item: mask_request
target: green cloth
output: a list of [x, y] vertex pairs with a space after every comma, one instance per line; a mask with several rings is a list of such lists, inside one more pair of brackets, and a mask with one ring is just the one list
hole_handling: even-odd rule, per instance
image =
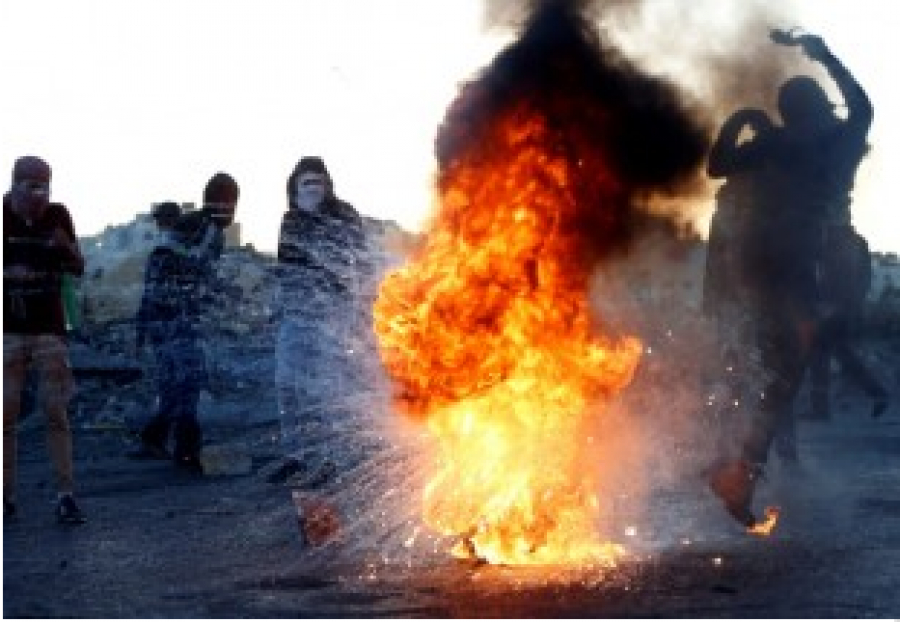
[[78, 329], [80, 325], [81, 321], [80, 307], [78, 297], [78, 283], [77, 278], [69, 274], [63, 274], [62, 278], [61, 289], [66, 327], [67, 332]]

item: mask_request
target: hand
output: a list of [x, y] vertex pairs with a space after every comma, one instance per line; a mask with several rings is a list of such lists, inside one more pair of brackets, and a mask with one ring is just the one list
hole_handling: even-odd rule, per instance
[[824, 62], [831, 57], [831, 53], [821, 37], [814, 35], [804, 35], [800, 37], [800, 43], [805, 55], [812, 60], [820, 62]]
[[764, 132], [772, 128], [773, 124], [767, 114], [763, 110], [754, 108], [747, 108], [739, 111], [734, 114], [735, 120], [740, 122], [742, 127], [747, 126], [756, 134]]

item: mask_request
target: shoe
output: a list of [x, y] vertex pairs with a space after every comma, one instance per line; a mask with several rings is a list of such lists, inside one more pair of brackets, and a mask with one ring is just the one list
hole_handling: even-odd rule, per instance
[[762, 474], [761, 468], [744, 460], [735, 460], [721, 464], [714, 468], [709, 483], [712, 490], [722, 501], [726, 510], [734, 519], [746, 527], [750, 527], [757, 523], [751, 509], [751, 504], [756, 484]]
[[67, 494], [62, 496], [57, 505], [56, 514], [59, 523], [70, 525], [79, 525], [86, 522], [86, 517], [75, 502], [73, 497]]
[[203, 466], [198, 456], [194, 455], [185, 455], [174, 458], [174, 464], [177, 470], [187, 474], [201, 476], [203, 475]]
[[141, 442], [139, 446], [126, 454], [128, 458], [136, 460], [166, 460], [173, 459], [171, 455], [164, 447], [145, 442]]
[[274, 471], [265, 478], [265, 481], [270, 484], [283, 484], [291, 477], [299, 473], [304, 473], [308, 470], [307, 466], [296, 458], [288, 458]]

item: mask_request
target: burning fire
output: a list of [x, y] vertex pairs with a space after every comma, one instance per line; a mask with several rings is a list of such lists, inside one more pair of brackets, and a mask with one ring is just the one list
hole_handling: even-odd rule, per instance
[[375, 309], [375, 325], [385, 366], [402, 389], [399, 398], [405, 410], [426, 419], [430, 430], [441, 442], [443, 465], [425, 491], [425, 519], [433, 528], [465, 539], [456, 552], [494, 562], [522, 564], [609, 559], [616, 549], [597, 541], [596, 524], [599, 506], [590, 465], [590, 432], [595, 398], [615, 392], [629, 383], [642, 349], [638, 339], [629, 337], [616, 341], [595, 332], [586, 295], [590, 272], [582, 231], [578, 228], [579, 198], [575, 188], [583, 176], [616, 187], [601, 159], [568, 159], [552, 152], [553, 134], [541, 112], [524, 105], [497, 119], [488, 137], [447, 172], [440, 195], [441, 210], [418, 258], [383, 281]]
[[640, 79], [618, 55], [610, 62], [590, 27], [564, 2], [542, 2], [517, 43], [506, 49], [454, 102], [438, 134], [438, 209], [422, 244], [407, 265], [390, 274], [381, 284], [373, 313], [382, 361], [395, 383], [399, 408], [425, 422], [440, 446], [439, 469], [425, 489], [424, 519], [435, 530], [460, 540], [453, 554], [499, 564], [612, 563], [622, 549], [601, 539], [598, 528], [602, 500], [596, 496], [599, 460], [592, 443], [595, 423], [603, 414], [603, 401], [630, 383], [643, 347], [638, 337], [602, 334], [588, 304], [589, 279], [598, 262], [632, 235], [631, 198], [643, 188], [665, 183], [697, 163], [704, 151], [703, 135], [688, 128], [657, 81]]
[[780, 510], [778, 507], [770, 506], [765, 509], [765, 518], [762, 520], [751, 526], [747, 530], [749, 534], [767, 537], [773, 532], [780, 515]]

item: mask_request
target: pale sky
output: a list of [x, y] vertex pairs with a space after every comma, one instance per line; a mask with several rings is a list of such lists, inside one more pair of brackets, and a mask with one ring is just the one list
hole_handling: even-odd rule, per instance
[[[460, 82], [469, 78], [510, 39], [510, 33], [482, 31], [482, 0], [0, 0], [0, 178], [9, 172], [16, 157], [29, 153], [46, 158], [54, 169], [53, 198], [70, 206], [79, 235], [95, 234], [109, 224], [123, 224], [161, 200], [200, 202], [203, 185], [219, 169], [233, 174], [242, 188], [238, 212], [245, 239], [263, 250], [273, 250], [285, 201], [285, 179], [301, 155], [322, 154], [331, 170], [338, 194], [367, 215], [394, 220], [410, 230], [419, 229], [432, 208], [433, 136]], [[900, 252], [899, 202], [890, 183], [900, 174], [900, 92], [892, 65], [900, 24], [885, 18], [879, 0], [796, 0], [798, 24], [823, 36], [868, 91], [876, 107], [876, 120], [869, 138], [874, 150], [860, 175], [854, 211], [856, 224], [875, 250]], [[660, 15], [695, 11], [728, 19], [729, 6], [739, 6], [747, 0], [649, 0]], [[686, 45], [717, 34], [684, 31], [685, 47], [669, 46], [658, 70], [671, 69], [674, 79], [685, 79], [683, 67], [699, 62]], [[656, 35], [650, 25], [636, 27], [635, 40]]]

